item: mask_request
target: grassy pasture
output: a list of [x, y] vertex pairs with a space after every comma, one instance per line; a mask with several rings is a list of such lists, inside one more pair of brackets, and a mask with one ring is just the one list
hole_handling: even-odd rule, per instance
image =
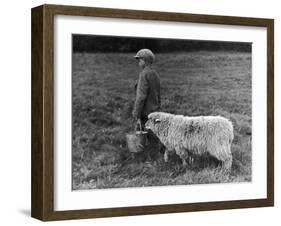
[[157, 60], [155, 67], [161, 78], [161, 99], [163, 111], [172, 113], [192, 116], [199, 115], [221, 115], [231, 120], [234, 126], [235, 137], [232, 145], [233, 163], [230, 175], [226, 173], [218, 167], [216, 160], [206, 156], [194, 160], [194, 164], [185, 169], [181, 168], [181, 162], [177, 156], [172, 156], [171, 161], [164, 163], [162, 154], [153, 150], [152, 161], [146, 161], [146, 155], [138, 155], [133, 160], [126, 146], [125, 134], [133, 131], [134, 126], [131, 115], [134, 99], [134, 85], [140, 70], [132, 54], [102, 53], [95, 54], [87, 53], [73, 53], [72, 112], [73, 117], [72, 146], [72, 167], [73, 189], [80, 189], [130, 187], [188, 184], [239, 182], [251, 181], [252, 152], [251, 147], [251, 53], [216, 51], [199, 51], [197, 52], [157, 54]]

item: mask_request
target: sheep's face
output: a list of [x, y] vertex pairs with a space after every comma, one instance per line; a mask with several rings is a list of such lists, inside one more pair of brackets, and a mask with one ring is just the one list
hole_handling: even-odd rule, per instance
[[150, 129], [154, 134], [159, 135], [161, 131], [163, 128], [163, 124], [165, 120], [164, 121], [166, 115], [165, 114], [167, 113], [158, 112], [154, 112], [150, 114], [149, 113], [148, 120], [145, 124], [145, 128], [148, 129]]

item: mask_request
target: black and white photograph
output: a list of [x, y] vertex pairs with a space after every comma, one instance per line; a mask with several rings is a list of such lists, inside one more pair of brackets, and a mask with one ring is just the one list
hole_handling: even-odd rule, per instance
[[72, 190], [181, 185], [252, 182], [252, 43], [197, 40], [109, 36], [73, 34], [72, 39]]

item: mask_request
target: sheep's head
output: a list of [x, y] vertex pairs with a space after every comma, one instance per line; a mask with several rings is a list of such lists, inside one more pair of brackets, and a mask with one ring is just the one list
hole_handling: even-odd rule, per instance
[[146, 123], [145, 124], [145, 128], [149, 130], [150, 129], [154, 134], [159, 135], [164, 128], [165, 128], [165, 124], [167, 123], [167, 118], [169, 115], [168, 113], [158, 112], [153, 112], [148, 115], [148, 119]]

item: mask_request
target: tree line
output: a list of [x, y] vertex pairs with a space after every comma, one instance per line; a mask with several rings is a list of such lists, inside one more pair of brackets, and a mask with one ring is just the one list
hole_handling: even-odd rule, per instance
[[72, 37], [72, 44], [73, 52], [119, 52], [123, 53], [130, 52], [136, 52], [140, 49], [144, 48], [148, 48], [156, 52], [168, 52], [191, 51], [198, 51], [202, 50], [215, 51], [224, 51], [222, 50], [245, 52], [251, 52], [252, 48], [251, 43], [241, 42], [234, 42], [214, 41], [192, 40], [173, 39], [151, 38], [126, 37], [108, 36], [87, 35], [83, 35], [74, 34]]

